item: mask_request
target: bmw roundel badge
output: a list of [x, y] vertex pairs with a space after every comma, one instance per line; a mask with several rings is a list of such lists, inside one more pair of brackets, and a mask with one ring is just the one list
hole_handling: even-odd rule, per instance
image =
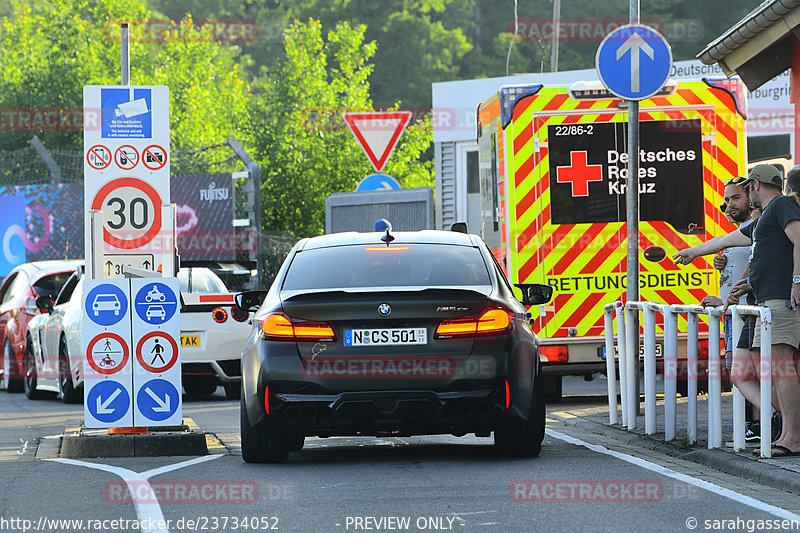
[[391, 312], [391, 308], [388, 303], [382, 303], [377, 307], [378, 311], [381, 316], [388, 316]]

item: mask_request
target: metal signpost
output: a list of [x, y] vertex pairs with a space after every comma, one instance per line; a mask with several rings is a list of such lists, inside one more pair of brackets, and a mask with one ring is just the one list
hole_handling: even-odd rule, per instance
[[170, 169], [169, 88], [165, 86], [128, 86], [128, 59], [127, 24], [122, 24], [122, 86], [84, 86], [84, 108], [98, 110], [99, 121], [84, 127], [84, 202], [86, 214], [86, 277], [83, 289], [84, 315], [83, 319], [85, 426], [89, 428], [124, 428], [180, 425], [182, 421], [180, 355], [178, 351], [180, 295], [176, 272], [175, 225], [174, 206], [169, 205]]
[[[598, 48], [596, 58], [596, 68], [601, 81], [610, 92], [628, 101], [628, 172], [626, 198], [627, 236], [627, 301], [639, 301], [639, 203], [639, 101], [649, 98], [661, 90], [668, 79], [672, 64], [671, 48], [663, 36], [650, 27], [639, 24], [639, 0], [630, 0], [630, 24], [616, 29], [605, 37]], [[638, 332], [638, 317], [630, 327]]]

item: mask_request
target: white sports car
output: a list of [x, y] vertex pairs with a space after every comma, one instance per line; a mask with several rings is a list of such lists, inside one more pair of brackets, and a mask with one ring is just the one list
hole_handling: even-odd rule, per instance
[[[238, 398], [240, 393], [242, 348], [252, 328], [249, 322], [250, 315], [242, 311], [233, 309], [233, 294], [229, 293], [222, 280], [209, 269], [201, 267], [181, 268], [178, 276], [183, 304], [181, 311], [181, 353], [183, 387], [188, 395], [211, 395], [221, 383], [229, 399]], [[39, 308], [48, 312], [35, 316], [28, 325], [23, 363], [25, 394], [32, 399], [42, 397], [46, 391], [57, 392], [65, 403], [77, 403], [83, 400], [82, 383], [83, 349], [81, 335], [83, 277], [76, 273], [69, 278], [54, 301], [48, 297], [41, 297], [36, 301]]]

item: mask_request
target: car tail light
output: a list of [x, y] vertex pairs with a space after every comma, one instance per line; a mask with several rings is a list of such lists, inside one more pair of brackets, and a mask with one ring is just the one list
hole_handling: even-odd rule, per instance
[[231, 316], [235, 321], [239, 322], [243, 322], [247, 320], [249, 316], [249, 312], [234, 305], [231, 309]]
[[265, 400], [264, 398], [265, 408], [266, 413], [268, 416], [270, 412], [269, 401], [269, 388], [268, 384], [265, 388]]
[[437, 328], [435, 334], [435, 338], [448, 338], [452, 336], [484, 334], [491, 334], [505, 332], [510, 328], [513, 322], [513, 315], [507, 311], [500, 309], [490, 309], [484, 313], [478, 318], [455, 319], [441, 322]]
[[215, 322], [219, 323], [223, 323], [227, 320], [228, 316], [226, 311], [223, 308], [219, 307], [212, 311], [212, 316]]
[[549, 345], [545, 346], [540, 346], [539, 351], [540, 355], [545, 357], [550, 362], [567, 362], [569, 359], [569, 351], [567, 345]]
[[322, 323], [300, 322], [292, 322], [287, 316], [280, 314], [270, 314], [261, 323], [261, 328], [264, 335], [268, 338], [275, 340], [294, 340], [301, 341], [324, 340], [333, 340], [335, 336], [333, 329], [328, 324]]
[[513, 315], [506, 311], [499, 309], [493, 309], [486, 312], [478, 319], [477, 330], [478, 333], [484, 333], [504, 331], [509, 328], [513, 319]]
[[510, 389], [508, 380], [505, 380], [505, 408], [508, 409], [510, 405]]

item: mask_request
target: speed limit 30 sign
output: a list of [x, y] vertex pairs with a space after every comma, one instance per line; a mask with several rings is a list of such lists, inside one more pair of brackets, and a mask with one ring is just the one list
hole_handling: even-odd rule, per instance
[[[84, 106], [101, 110], [100, 128], [85, 129], [84, 140], [85, 210], [101, 210], [103, 214], [103, 256], [113, 257], [116, 266], [125, 255], [131, 255], [130, 265], [142, 267], [141, 257], [152, 255], [153, 261], [146, 261], [154, 271], [162, 264], [163, 242], [158, 238], [162, 231], [161, 207], [170, 202], [169, 109], [169, 89], [165, 86], [84, 86]], [[92, 256], [89, 224], [86, 224], [86, 258]]]

